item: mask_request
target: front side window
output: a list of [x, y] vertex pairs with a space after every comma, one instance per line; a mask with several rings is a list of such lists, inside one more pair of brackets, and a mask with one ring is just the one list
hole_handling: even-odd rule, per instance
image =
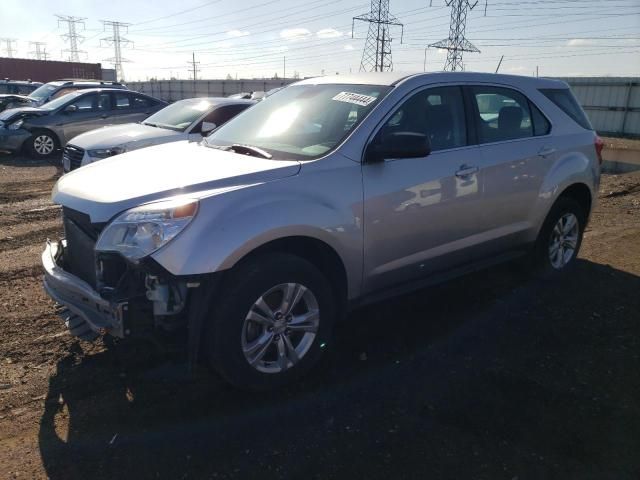
[[430, 141], [432, 151], [442, 150], [465, 146], [467, 142], [467, 138], [463, 95], [460, 87], [435, 87], [420, 92], [407, 99], [390, 118], [380, 133], [380, 141], [384, 142], [385, 137], [395, 132], [413, 132], [427, 135]]
[[256, 104], [236, 118], [232, 119], [212, 133], [206, 140], [207, 144], [214, 146], [231, 146], [235, 144], [253, 146], [265, 150], [276, 158], [292, 158], [307, 160], [323, 156], [342, 142], [345, 137], [358, 125], [392, 88], [387, 86], [343, 84], [306, 84], [290, 86]]
[[193, 129], [191, 133], [201, 133], [202, 125], [205, 122], [211, 123], [219, 126], [225, 123], [242, 111], [246, 109], [249, 105], [228, 105], [222, 106], [210, 113], [200, 122]]
[[98, 98], [98, 102], [97, 106], [99, 111], [107, 111], [111, 110], [111, 95], [108, 93], [101, 93]]
[[473, 97], [476, 103], [478, 115], [476, 119], [480, 143], [488, 143], [530, 137], [534, 136], [533, 124], [528, 101], [525, 96], [516, 91], [510, 89], [497, 87], [472, 87]]

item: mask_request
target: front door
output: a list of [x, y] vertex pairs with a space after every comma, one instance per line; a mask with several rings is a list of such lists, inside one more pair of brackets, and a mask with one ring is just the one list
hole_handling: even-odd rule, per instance
[[478, 147], [469, 144], [466, 126], [464, 101], [461, 87], [432, 87], [411, 95], [388, 119], [376, 136], [375, 141], [384, 141], [385, 136], [395, 131], [406, 131], [428, 134], [433, 152], [424, 158], [391, 158], [382, 162], [363, 165], [364, 209], [364, 268], [363, 277], [365, 293], [409, 281], [466, 263], [470, 260], [469, 247], [473, 245], [478, 231], [482, 191], [478, 174]]
[[90, 93], [77, 97], [70, 105], [75, 105], [76, 110], [72, 112], [63, 112], [64, 117], [62, 123], [64, 135], [66, 142], [70, 141], [74, 137], [80, 134], [106, 125], [111, 112], [111, 98], [109, 93]]

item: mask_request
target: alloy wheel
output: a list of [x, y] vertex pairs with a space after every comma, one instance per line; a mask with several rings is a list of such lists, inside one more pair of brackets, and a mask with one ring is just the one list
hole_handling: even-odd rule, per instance
[[55, 147], [54, 139], [47, 135], [39, 135], [34, 139], [33, 143], [33, 147], [36, 152], [41, 155], [48, 155], [52, 153]]
[[241, 336], [241, 344], [244, 357], [253, 368], [264, 373], [281, 373], [293, 367], [306, 355], [313, 343], [319, 328], [320, 315], [318, 301], [311, 290], [299, 283], [285, 283], [274, 286], [258, 298], [251, 307], [244, 321]]
[[565, 213], [558, 221], [551, 232], [549, 246], [548, 250], [550, 262], [553, 268], [559, 270], [566, 266], [573, 258], [577, 249], [579, 234], [579, 223], [575, 214], [571, 213]]

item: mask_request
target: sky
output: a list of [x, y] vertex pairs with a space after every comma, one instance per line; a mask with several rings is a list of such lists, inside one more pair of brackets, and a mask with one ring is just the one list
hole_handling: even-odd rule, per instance
[[[190, 78], [192, 54], [198, 64], [197, 78], [257, 78], [299, 74], [303, 77], [359, 71], [368, 25], [357, 21], [352, 30], [352, 17], [368, 13], [371, 6], [366, 0], [212, 0], [155, 1], [131, 0], [0, 0], [0, 36], [13, 39], [14, 57], [34, 58], [32, 41], [45, 42], [49, 60], [67, 59], [66, 24], [58, 24], [56, 14], [87, 18], [77, 29], [84, 38], [80, 44], [82, 62], [103, 63], [103, 68], [111, 68], [115, 49], [102, 39], [112, 36], [113, 32], [103, 27], [102, 20], [126, 22], [120, 34], [132, 43], [123, 45], [125, 79], [131, 81], [152, 78]], [[499, 72], [516, 74], [552, 76], [640, 76], [640, 0], [487, 0], [480, 0], [467, 16], [466, 36], [481, 52], [464, 54], [465, 71], [493, 72], [504, 55]], [[443, 0], [390, 0], [390, 11], [405, 28], [391, 27], [393, 67], [395, 71], [441, 71], [444, 66], [446, 51], [427, 46], [447, 37], [449, 32], [450, 9]], [[8, 55], [5, 42], [0, 44], [0, 56]]]

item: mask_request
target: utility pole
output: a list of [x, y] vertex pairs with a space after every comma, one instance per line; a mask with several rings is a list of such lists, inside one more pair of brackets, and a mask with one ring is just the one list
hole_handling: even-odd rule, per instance
[[35, 41], [37, 42], [30, 42], [31, 47], [32, 45], [36, 49], [30, 52], [28, 52], [32, 55], [34, 55], [37, 60], [47, 60], [48, 55], [46, 51], [46, 44], [47, 43]]
[[283, 56], [283, 79], [287, 78], [286, 77], [286, 56]]
[[64, 15], [56, 15], [58, 19], [58, 27], [62, 23], [66, 23], [68, 28], [68, 33], [61, 35], [62, 38], [69, 43], [69, 48], [62, 51], [64, 57], [64, 52], [69, 52], [68, 60], [72, 62], [78, 62], [80, 59], [79, 53], [87, 53], [78, 49], [78, 43], [82, 41], [84, 37], [78, 34], [76, 27], [77, 25], [82, 24], [83, 29], [85, 27], [84, 22], [86, 18]]
[[125, 29], [128, 34], [128, 26], [131, 24], [114, 21], [106, 21], [102, 20], [103, 26], [106, 32], [107, 27], [112, 27], [112, 36], [101, 39], [101, 42], [105, 42], [109, 45], [114, 47], [114, 56], [105, 60], [105, 61], [112, 62], [116, 71], [116, 80], [120, 81], [124, 79], [124, 73], [122, 65], [123, 62], [128, 62], [130, 61], [122, 57], [122, 48], [134, 44], [131, 41], [121, 36], [121, 29]]
[[16, 41], [15, 39], [11, 38], [0, 38], [0, 43], [4, 43], [5, 45], [5, 49], [7, 53], [7, 57], [9, 58], [13, 58], [14, 52], [14, 45]]
[[496, 75], [498, 72], [504, 57], [504, 55], [502, 55], [495, 71]]
[[392, 71], [393, 67], [391, 51], [391, 45], [390, 26], [397, 26], [401, 27], [401, 44], [403, 37], [403, 24], [398, 21], [396, 17], [390, 14], [389, 9], [389, 4], [390, 0], [371, 0], [371, 5], [370, 12], [352, 18], [352, 39], [353, 35], [354, 25], [356, 20], [369, 23], [368, 31], [359, 71]]
[[[463, 56], [463, 52], [469, 52], [480, 53], [480, 50], [465, 38], [466, 20], [468, 12], [474, 8], [478, 2], [472, 4], [467, 0], [445, 0], [446, 5], [451, 7], [450, 30], [448, 38], [430, 45], [431, 47], [448, 50], [444, 71], [464, 71], [464, 65], [462, 60]], [[486, 2], [485, 4], [485, 16], [486, 14]]]
[[196, 62], [195, 59], [195, 52], [192, 52], [192, 61], [187, 63], [191, 65], [190, 69], [192, 73], [191, 74], [193, 82], [193, 91], [194, 97], [196, 94], [196, 87], [197, 73], [201, 70], [196, 66], [201, 62]]

